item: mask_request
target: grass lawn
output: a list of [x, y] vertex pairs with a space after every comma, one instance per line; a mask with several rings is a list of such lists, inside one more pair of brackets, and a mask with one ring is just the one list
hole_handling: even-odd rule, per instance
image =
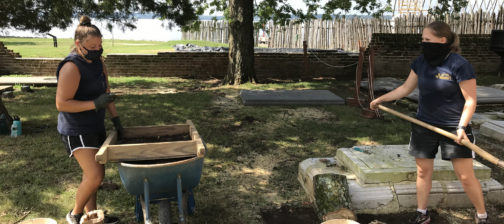
[[[193, 121], [208, 146], [203, 173], [199, 186], [195, 190], [197, 213], [188, 220], [192, 223], [261, 223], [261, 212], [278, 208], [283, 205], [309, 207], [306, 196], [297, 180], [298, 163], [307, 158], [334, 156], [338, 148], [364, 144], [407, 144], [409, 136], [409, 124], [391, 117], [380, 120], [368, 120], [361, 118], [359, 109], [346, 106], [275, 106], [255, 107], [243, 106], [238, 96], [240, 89], [208, 82], [173, 78], [129, 78], [111, 78], [112, 89], [120, 95], [117, 105], [124, 126], [184, 123], [188, 119]], [[77, 161], [68, 158], [56, 131], [57, 113], [54, 104], [55, 88], [41, 87], [35, 89], [35, 93], [22, 93], [17, 86], [14, 99], [5, 99], [4, 103], [11, 115], [19, 115], [23, 122], [23, 135], [17, 138], [0, 135], [0, 223], [13, 223], [20, 220], [38, 217], [51, 217], [64, 224], [64, 216], [71, 208], [81, 176]], [[124, 223], [134, 223], [134, 198], [123, 189], [115, 164], [106, 164], [106, 181], [121, 186], [116, 190], [99, 190], [99, 207], [120, 216]], [[284, 84], [242, 85], [242, 89], [329, 89], [343, 97], [350, 95], [350, 82], [319, 81]], [[112, 128], [111, 122], [107, 120], [108, 131]]]
[[[58, 48], [54, 48], [52, 38], [8, 38], [0, 37], [0, 42], [3, 42], [5, 46], [9, 49], [19, 53], [25, 58], [38, 57], [63, 58], [68, 54], [73, 46], [73, 39], [67, 38], [62, 38], [58, 39]], [[103, 39], [104, 56], [110, 53], [127, 53], [150, 54], [156, 54], [157, 52], [168, 51], [174, 51], [173, 46], [177, 44], [185, 44], [189, 43], [200, 46], [209, 46], [213, 47], [220, 46], [228, 46], [227, 44], [223, 44], [206, 41], [189, 41], [185, 40], [162, 42], [164, 41], [144, 41], [122, 40]]]
[[[246, 84], [238, 87], [218, 85], [218, 80], [205, 81], [168, 78], [111, 77], [112, 91], [119, 95], [116, 104], [124, 126], [174, 124], [192, 120], [208, 147], [200, 185], [194, 190], [196, 202], [196, 214], [188, 219], [190, 223], [263, 223], [263, 213], [278, 213], [282, 210], [310, 209], [311, 205], [297, 179], [298, 164], [309, 157], [333, 157], [338, 148], [374, 144], [407, 144], [409, 140], [410, 124], [392, 116], [371, 120], [363, 119], [358, 108], [346, 106], [243, 106], [238, 96], [240, 89], [328, 89], [344, 98], [351, 95], [352, 82], [329, 80], [296, 83], [264, 84]], [[68, 158], [56, 130], [57, 114], [54, 104], [55, 88], [45, 87], [34, 88], [36, 93], [23, 93], [17, 85], [14, 99], [3, 99], [11, 115], [19, 115], [23, 122], [23, 135], [19, 137], [0, 136], [0, 223], [12, 223], [36, 217], [50, 217], [63, 224], [65, 215], [71, 209], [81, 176], [80, 169], [75, 160]], [[109, 188], [99, 190], [98, 207], [121, 217], [122, 223], [135, 223], [134, 208], [134, 198], [124, 190], [115, 163], [108, 163], [106, 167], [105, 182], [119, 189]], [[454, 221], [449, 223], [465, 223], [464, 214], [472, 215], [472, 210], [437, 209], [437, 213]], [[494, 215], [503, 215], [501, 208], [491, 207]], [[392, 107], [406, 113], [410, 113], [403, 108], [388, 104]], [[150, 215], [157, 218], [156, 205]], [[107, 119], [107, 129], [112, 130], [112, 123]], [[484, 82], [495, 83], [493, 78], [486, 78]]]

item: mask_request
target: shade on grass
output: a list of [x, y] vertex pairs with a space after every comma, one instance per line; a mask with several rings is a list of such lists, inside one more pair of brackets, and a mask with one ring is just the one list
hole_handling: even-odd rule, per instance
[[[125, 78], [111, 78], [112, 91], [122, 89], [117, 101], [118, 111], [124, 126], [175, 124], [192, 120], [208, 147], [200, 185], [194, 190], [196, 202], [196, 215], [188, 219], [192, 223], [261, 223], [261, 211], [275, 208], [286, 203], [292, 206], [307, 206], [307, 198], [297, 180], [298, 163], [307, 158], [334, 156], [338, 148], [362, 144], [407, 144], [409, 136], [409, 124], [398, 119], [370, 120], [361, 118], [359, 109], [346, 106], [270, 106], [250, 107], [241, 105], [238, 97], [240, 89], [328, 89], [343, 97], [352, 95], [348, 88], [352, 83], [328, 81], [234, 86], [216, 86], [201, 81], [176, 78], [150, 78], [129, 77]], [[81, 175], [79, 167], [75, 160], [68, 158], [56, 130], [57, 114], [54, 102], [55, 88], [34, 88], [35, 93], [23, 93], [17, 85], [14, 99], [5, 99], [5, 105], [11, 114], [21, 116], [23, 123], [23, 135], [17, 138], [0, 135], [0, 223], [13, 223], [19, 220], [40, 217], [50, 217], [64, 224], [64, 216], [72, 206]], [[117, 190], [100, 190], [98, 194], [98, 207], [121, 217], [122, 223], [134, 223], [134, 197], [128, 194], [122, 185], [115, 164], [109, 162], [106, 166], [105, 181], [114, 183], [121, 187]], [[165, 94], [155, 93], [158, 88], [174, 88], [174, 93]], [[106, 130], [112, 130], [112, 124], [107, 117]], [[157, 214], [155, 205], [151, 214]]]

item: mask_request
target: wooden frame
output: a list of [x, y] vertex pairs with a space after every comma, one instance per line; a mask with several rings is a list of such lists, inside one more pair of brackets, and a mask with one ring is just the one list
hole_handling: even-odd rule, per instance
[[101, 164], [112, 162], [143, 160], [163, 159], [187, 157], [193, 156], [203, 157], [205, 153], [205, 148], [202, 140], [193, 123], [189, 120], [184, 124], [180, 124], [157, 126], [146, 126], [128, 127], [124, 128], [124, 138], [135, 138], [159, 136], [173, 135], [177, 135], [186, 133], [190, 135], [191, 140], [187, 141], [160, 142], [152, 143], [124, 144], [119, 145], [115, 144], [117, 141], [117, 132], [113, 131], [111, 132], [95, 156], [95, 160]]

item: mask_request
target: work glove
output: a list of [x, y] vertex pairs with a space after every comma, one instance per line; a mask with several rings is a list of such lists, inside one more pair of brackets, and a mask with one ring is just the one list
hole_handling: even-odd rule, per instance
[[116, 97], [117, 96], [109, 93], [104, 93], [95, 99], [94, 98], [94, 102], [96, 110], [100, 110], [105, 108], [108, 104], [114, 101]]
[[122, 126], [120, 121], [119, 116], [116, 116], [111, 119], [114, 125], [116, 132], [117, 130], [118, 140], [119, 140], [123, 138], [124, 134], [124, 130], [123, 126]]

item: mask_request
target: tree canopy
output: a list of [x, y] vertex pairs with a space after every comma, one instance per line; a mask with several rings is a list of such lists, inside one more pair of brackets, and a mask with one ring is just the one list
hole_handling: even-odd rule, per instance
[[0, 10], [0, 27], [42, 32], [46, 32], [54, 28], [58, 28], [65, 29], [73, 23], [73, 19], [77, 18], [81, 15], [87, 15], [95, 19], [102, 19], [107, 21], [110, 28], [113, 25], [118, 25], [122, 27], [135, 28], [135, 13], [153, 13], [156, 18], [168, 21], [170, 25], [176, 24], [182, 27], [188, 27], [192, 22], [197, 20], [199, 14], [203, 14], [203, 9], [200, 1], [180, 0], [168, 0], [164, 1], [150, 0], [101, 0], [97, 1], [93, 0], [3, 0]]
[[[110, 28], [114, 25], [135, 29], [136, 13], [152, 13], [154, 17], [168, 22], [168, 26], [178, 25], [184, 30], [193, 29], [199, 27], [198, 16], [208, 12], [212, 14], [216, 12], [223, 12], [225, 17], [229, 19], [228, 0], [97, 0], [3, 0], [0, 10], [0, 27], [42, 32], [46, 32], [53, 28], [66, 28], [72, 24], [73, 20], [81, 15], [87, 15], [95, 19], [107, 20]], [[341, 14], [335, 12], [339, 10], [345, 12], [356, 10], [362, 13], [378, 16], [391, 9], [390, 0], [384, 5], [378, 0], [329, 0], [323, 4], [318, 0], [302, 0], [306, 5], [306, 10], [296, 9], [291, 6], [287, 0], [264, 0], [255, 2], [253, 15], [260, 19], [256, 24], [263, 24], [271, 20], [277, 24], [284, 24], [294, 18], [299, 21], [314, 19], [319, 10], [323, 11], [322, 19], [330, 19]], [[447, 13], [458, 12], [467, 5], [468, 0], [440, 0], [438, 5], [428, 11], [440, 18]]]
[[[217, 12], [222, 12], [230, 24], [229, 53], [229, 68], [223, 82], [229, 84], [240, 84], [246, 82], [256, 82], [254, 67], [253, 24], [254, 16], [260, 19], [255, 25], [261, 27], [271, 20], [276, 24], [284, 25], [294, 19], [298, 22], [314, 19], [319, 10], [323, 11], [322, 19], [331, 19], [341, 13], [336, 13], [337, 9], [346, 12], [356, 10], [363, 13], [379, 16], [387, 11], [391, 11], [390, 0], [383, 6], [380, 0], [329, 0], [322, 4], [320, 0], [303, 0], [307, 10], [295, 9], [285, 0], [228, 0], [3, 0], [3, 4], [0, 8], [0, 27], [46, 32], [55, 27], [65, 29], [73, 23], [73, 19], [83, 15], [87, 15], [95, 19], [107, 21], [107, 26], [110, 31], [114, 24], [124, 27], [135, 28], [136, 13], [144, 14], [151, 13], [157, 18], [167, 22], [169, 27], [176, 25], [180, 26], [184, 31], [199, 28], [198, 16], [208, 11], [211, 15]], [[443, 15], [447, 12], [457, 12], [467, 5], [467, 0], [439, 0], [439, 4], [430, 13]]]

